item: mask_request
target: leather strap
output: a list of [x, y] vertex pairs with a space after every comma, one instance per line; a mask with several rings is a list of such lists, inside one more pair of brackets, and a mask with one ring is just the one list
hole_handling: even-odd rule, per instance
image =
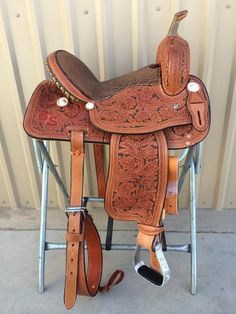
[[98, 192], [98, 196], [100, 197], [104, 197], [105, 193], [105, 181], [104, 166], [103, 157], [102, 144], [97, 144], [97, 143], [93, 145], [94, 151], [95, 164], [97, 180]]
[[166, 196], [164, 204], [164, 208], [167, 213], [170, 214], [178, 214], [177, 197], [178, 199], [178, 157], [176, 156], [169, 156], [168, 169], [168, 180], [167, 185]]
[[[91, 296], [95, 296], [99, 290], [102, 273], [102, 249], [99, 235], [97, 230], [90, 215], [86, 215], [85, 222], [85, 240], [81, 244], [79, 252], [79, 263], [78, 267], [79, 269], [77, 281], [78, 285], [77, 291], [79, 295]], [[87, 268], [86, 272], [85, 251], [85, 243], [86, 241], [87, 247], [88, 262]]]
[[[66, 237], [67, 242], [66, 255], [66, 272], [65, 281], [64, 302], [67, 309], [71, 309], [76, 300], [77, 288], [78, 262], [79, 248], [83, 240], [84, 233], [82, 221], [82, 212], [78, 212], [72, 213], [72, 212], [68, 214], [67, 234]], [[70, 207], [81, 207], [82, 203], [83, 175], [83, 161], [84, 157], [83, 146], [83, 132], [79, 131], [71, 131], [71, 184]]]
[[[82, 203], [83, 189], [83, 161], [84, 157], [83, 142], [83, 131], [71, 130], [71, 186], [70, 209], [68, 217], [68, 221], [66, 239], [67, 243], [66, 258], [66, 270], [65, 283], [64, 302], [67, 309], [71, 309], [76, 301], [76, 295], [95, 296], [98, 291], [104, 292], [109, 291], [112, 286], [117, 284], [123, 279], [124, 275], [123, 271], [119, 270], [115, 271], [110, 278], [105, 286], [100, 288], [100, 285], [102, 273], [102, 249], [99, 235], [96, 227], [93, 222], [92, 218], [87, 212]], [[87, 262], [86, 264], [85, 251], [85, 243], [87, 246]]]
[[158, 227], [150, 226], [142, 224], [138, 224], [138, 225], [137, 244], [149, 250], [150, 251], [154, 251], [154, 246], [156, 242], [158, 235], [160, 238], [160, 234], [164, 231], [164, 227]]
[[119, 284], [123, 279], [124, 277], [124, 273], [123, 271], [118, 269], [119, 270], [117, 270], [111, 275], [109, 279], [105, 285], [99, 288], [100, 293], [109, 292], [111, 288], [115, 285]]
[[189, 93], [187, 101], [187, 107], [189, 112], [190, 112], [192, 119], [192, 123], [195, 129], [201, 132], [202, 132], [207, 129], [208, 125], [208, 114], [206, 108], [206, 101], [202, 90], [200, 86], [200, 90], [196, 92], [193, 92], [189, 91]]

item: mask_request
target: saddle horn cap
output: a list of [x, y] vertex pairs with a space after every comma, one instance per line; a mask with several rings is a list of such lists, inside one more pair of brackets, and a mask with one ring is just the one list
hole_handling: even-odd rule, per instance
[[188, 13], [188, 10], [185, 10], [178, 12], [175, 14], [170, 27], [168, 32], [168, 36], [175, 35], [179, 34], [178, 33], [178, 29], [180, 21], [186, 17]]

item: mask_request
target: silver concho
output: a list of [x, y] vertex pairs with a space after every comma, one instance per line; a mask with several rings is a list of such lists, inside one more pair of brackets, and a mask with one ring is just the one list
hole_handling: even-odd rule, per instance
[[62, 97], [57, 100], [57, 104], [59, 107], [63, 107], [67, 106], [69, 102], [67, 98], [66, 97]]
[[86, 103], [85, 107], [87, 110], [91, 110], [95, 108], [95, 107], [94, 103], [90, 102], [89, 102], [87, 103]]
[[193, 81], [192, 81], [188, 83], [187, 87], [188, 91], [192, 92], [196, 92], [199, 91], [200, 87], [201, 86], [197, 83]]

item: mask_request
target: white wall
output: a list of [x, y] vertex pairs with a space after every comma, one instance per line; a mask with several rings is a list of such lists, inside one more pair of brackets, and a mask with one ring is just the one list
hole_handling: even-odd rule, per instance
[[[8, 0], [0, 0], [0, 113], [0, 207], [24, 208], [39, 208], [40, 188], [31, 139], [27, 137], [22, 128], [23, 115], [31, 94], [38, 83], [45, 78], [44, 60], [48, 53], [58, 49], [65, 49], [80, 57], [101, 80], [108, 79], [154, 62], [157, 45], [166, 34], [173, 14], [181, 9], [189, 9], [189, 14], [180, 27], [180, 35], [189, 41], [191, 52], [191, 72], [201, 78], [208, 88], [211, 100], [212, 116], [212, 124], [210, 133], [204, 144], [203, 166], [198, 181], [198, 206], [204, 208], [236, 208], [236, 171], [235, 167], [236, 145], [235, 133], [236, 121], [236, 1], [212, 0], [147, 0]], [[69, 145], [54, 142], [50, 148], [55, 163], [59, 165], [63, 179], [69, 185]], [[53, 207], [63, 207], [63, 199], [54, 182], [50, 179], [49, 205]], [[85, 193], [97, 193], [93, 175], [92, 179], [86, 179]], [[185, 187], [180, 200], [180, 206], [185, 207], [188, 201]], [[94, 173], [92, 156], [86, 167], [86, 173]]]

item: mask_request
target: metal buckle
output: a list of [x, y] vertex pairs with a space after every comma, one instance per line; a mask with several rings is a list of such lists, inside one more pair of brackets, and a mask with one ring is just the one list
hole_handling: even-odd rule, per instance
[[134, 264], [134, 267], [137, 274], [150, 282], [155, 285], [161, 287], [165, 285], [169, 279], [170, 277], [170, 271], [166, 260], [162, 250], [162, 244], [158, 242], [155, 246], [155, 254], [158, 261], [160, 265], [160, 272], [157, 271], [149, 267], [140, 259], [141, 247], [140, 245], [137, 245], [133, 264]]
[[86, 207], [84, 206], [80, 206], [78, 207], [68, 207], [65, 209], [65, 213], [71, 213], [82, 212], [85, 216]]

